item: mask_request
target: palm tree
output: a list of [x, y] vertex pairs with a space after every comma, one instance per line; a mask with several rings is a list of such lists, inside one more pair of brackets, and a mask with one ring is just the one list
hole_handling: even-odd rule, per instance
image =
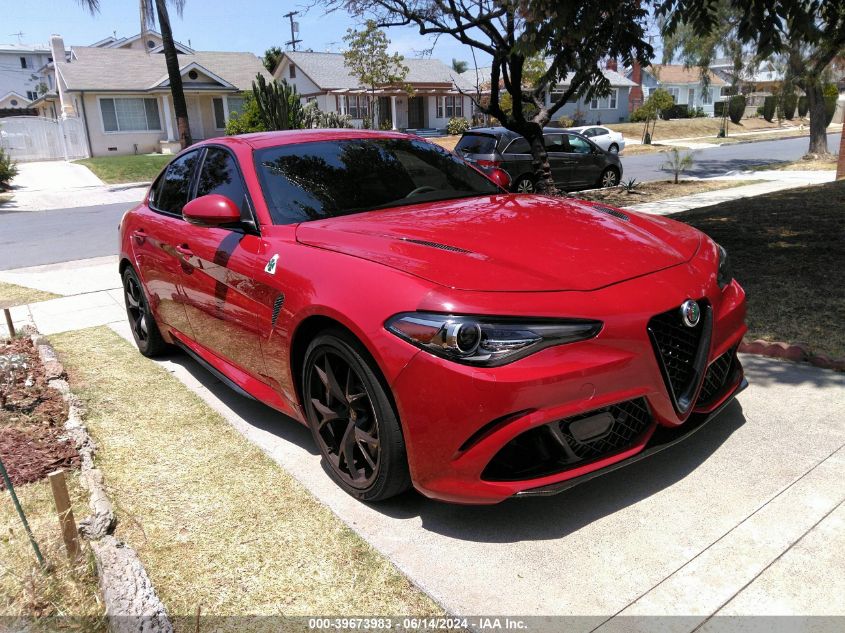
[[678, 184], [680, 174], [691, 167], [694, 161], [694, 152], [689, 152], [682, 155], [678, 147], [673, 147], [672, 149], [661, 153], [667, 158], [661, 165], [659, 169], [673, 173], [674, 177], [674, 184]]
[[[173, 38], [167, 6], [167, 0], [139, 0], [141, 27], [142, 35], [155, 26], [157, 16], [162, 38], [163, 52], [167, 69], [180, 143], [183, 149], [192, 144], [186, 104], [175, 43]], [[100, 0], [78, 0], [83, 7], [89, 10], [92, 14], [98, 12], [100, 7]], [[183, 11], [185, 0], [170, 0], [175, 9], [180, 17]]]

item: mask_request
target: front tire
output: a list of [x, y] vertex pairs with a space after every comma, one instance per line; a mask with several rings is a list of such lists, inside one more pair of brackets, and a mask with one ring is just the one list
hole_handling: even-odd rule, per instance
[[161, 334], [151, 310], [141, 282], [136, 273], [131, 267], [127, 267], [122, 276], [125, 304], [130, 327], [137, 346], [142, 355], [149, 357], [154, 357], [160, 355], [166, 351], [168, 347]]
[[306, 349], [302, 380], [303, 403], [309, 427], [332, 479], [349, 494], [363, 501], [380, 501], [404, 492], [411, 486], [404, 441], [398, 417], [384, 386], [378, 377], [379, 371], [359, 342], [343, 330], [329, 330], [316, 337]]
[[603, 188], [610, 187], [616, 187], [619, 183], [619, 173], [614, 167], [607, 167], [602, 173], [599, 182], [599, 186]]

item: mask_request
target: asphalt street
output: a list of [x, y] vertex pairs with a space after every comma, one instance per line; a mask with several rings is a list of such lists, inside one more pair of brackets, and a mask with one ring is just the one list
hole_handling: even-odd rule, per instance
[[[124, 211], [132, 207], [131, 203], [113, 204], [35, 212], [0, 212], [0, 270], [117, 254], [117, 226]], [[807, 150], [808, 138], [799, 138], [737, 144], [729, 147], [719, 147], [695, 151], [695, 165], [685, 173], [690, 176], [707, 177], [722, 175], [726, 172], [799, 159]], [[665, 157], [659, 154], [623, 157], [624, 177], [644, 181], [667, 178], [668, 174], [659, 168]], [[829, 134], [828, 145], [833, 152], [839, 147], [839, 134]]]

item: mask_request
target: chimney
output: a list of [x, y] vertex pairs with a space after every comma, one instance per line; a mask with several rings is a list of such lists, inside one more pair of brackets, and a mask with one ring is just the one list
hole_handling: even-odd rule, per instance
[[62, 118], [66, 118], [75, 116], [74, 108], [72, 104], [65, 93], [65, 89], [60, 78], [59, 69], [59, 65], [65, 63], [66, 59], [63, 38], [57, 34], [53, 34], [50, 39], [50, 43], [53, 61], [56, 89], [59, 97]]
[[608, 70], [617, 71], [618, 67], [616, 58], [611, 58], [607, 60], [606, 65], [606, 69]]
[[631, 80], [639, 86], [643, 85], [642, 84], [642, 70], [641, 66], [639, 62], [635, 60], [632, 65], [632, 71]]
[[644, 94], [642, 88], [642, 69], [640, 63], [635, 60], [632, 65], [631, 75], [630, 78], [636, 85], [630, 88], [628, 97], [629, 103], [629, 113], [633, 113], [638, 108], [642, 106], [644, 101]]

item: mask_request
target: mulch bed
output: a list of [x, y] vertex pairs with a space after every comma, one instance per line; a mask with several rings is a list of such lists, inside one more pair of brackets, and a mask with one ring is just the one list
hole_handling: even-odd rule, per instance
[[[63, 426], [67, 418], [67, 405], [58, 390], [49, 388], [39, 356], [30, 339], [20, 338], [7, 343], [0, 342], [0, 455], [14, 486], [40, 480], [59, 468], [79, 468], [80, 458], [74, 444], [65, 434]], [[0, 479], [0, 489], [6, 488]]]

